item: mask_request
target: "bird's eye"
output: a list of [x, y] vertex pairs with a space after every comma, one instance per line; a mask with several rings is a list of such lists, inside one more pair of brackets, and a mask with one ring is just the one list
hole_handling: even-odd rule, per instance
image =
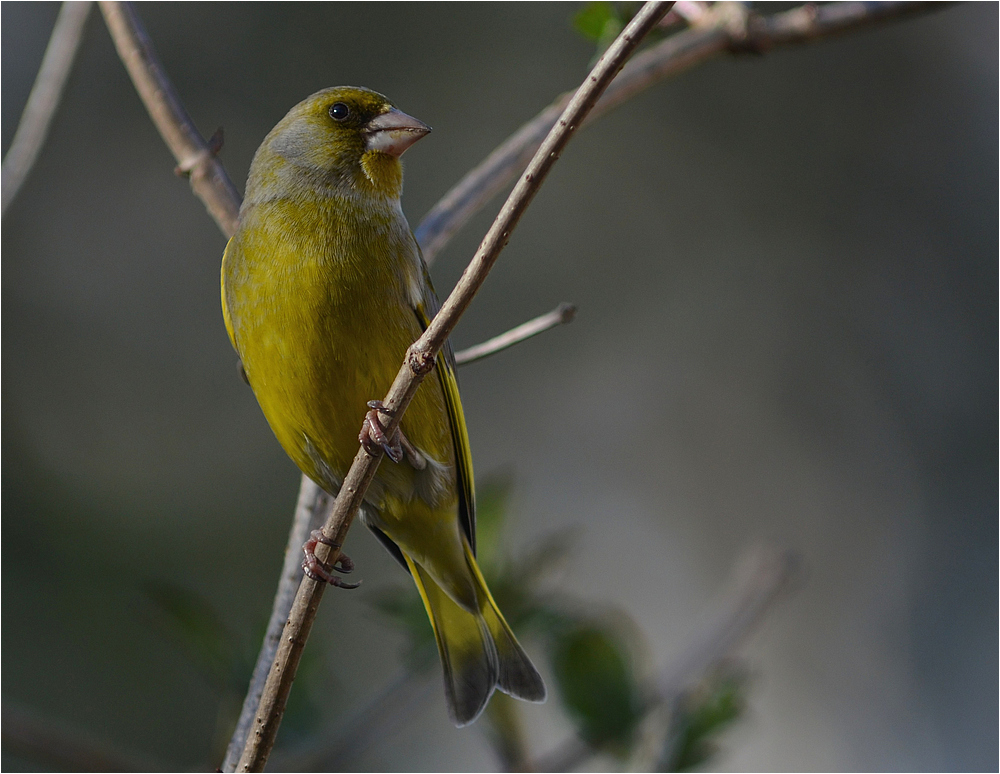
[[344, 102], [336, 102], [329, 109], [330, 116], [336, 121], [344, 121], [350, 114], [350, 109]]

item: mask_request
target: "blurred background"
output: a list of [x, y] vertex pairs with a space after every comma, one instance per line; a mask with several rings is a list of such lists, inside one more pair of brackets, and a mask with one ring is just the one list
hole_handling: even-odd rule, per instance
[[[742, 653], [749, 676], [742, 719], [721, 736], [709, 767], [724, 770], [991, 770], [998, 762], [997, 426], [998, 16], [995, 4], [969, 4], [760, 57], [721, 58], [652, 88], [584, 131], [568, 147], [455, 336], [456, 349], [478, 342], [568, 300], [580, 306], [576, 322], [460, 372], [477, 474], [509, 482], [503, 550], [514, 557], [565, 529], [574, 535], [547, 587], [595, 614], [629, 618], [636, 672], [657, 673], [689, 642], [749, 545], [797, 550], [806, 571], [800, 589], [770, 615]], [[219, 309], [218, 276], [224, 239], [182, 177], [136, 96], [95, 7], [62, 104], [36, 168], [3, 220], [3, 705], [158, 769], [217, 767], [267, 617], [299, 481], [238, 375]], [[576, 4], [140, 4], [139, 9], [170, 75], [204, 136], [225, 127], [222, 160], [240, 189], [257, 143], [294, 103], [326, 85], [374, 87], [435, 131], [407, 154], [404, 208], [412, 225], [472, 166], [585, 73], [595, 46], [572, 28]], [[410, 582], [370, 535], [355, 529], [348, 548], [365, 583], [356, 593], [328, 593], [293, 700], [309, 710], [289, 715], [278, 745], [322, 735], [382, 691], [403, 667], [407, 633], [374, 606], [381, 594]], [[482, 724], [458, 731], [449, 724], [435, 670], [405, 722], [342, 765], [350, 769], [494, 770], [500, 766]], [[58, 11], [56, 4], [2, 3], [2, 138], [7, 149]], [[441, 254], [432, 273], [441, 296], [450, 290], [500, 204], [482, 212]], [[551, 750], [572, 731], [555, 694], [547, 705], [522, 708], [533, 751]], [[225, 633], [216, 653], [178, 620]], [[39, 770], [46, 764], [5, 751], [4, 770]], [[543, 645], [525, 636], [527, 648], [543, 662]]]

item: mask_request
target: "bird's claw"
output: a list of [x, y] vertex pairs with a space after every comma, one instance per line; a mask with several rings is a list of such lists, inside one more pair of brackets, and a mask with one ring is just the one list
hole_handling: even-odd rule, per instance
[[310, 537], [303, 546], [305, 557], [302, 563], [303, 573], [316, 582], [327, 583], [334, 586], [346, 589], [353, 589], [358, 587], [360, 583], [349, 583], [336, 576], [330, 574], [331, 570], [344, 574], [348, 574], [354, 570], [355, 566], [353, 561], [345, 554], [341, 553], [332, 565], [325, 564], [316, 557], [315, 550], [318, 543], [322, 543], [340, 549], [340, 545], [328, 537], [320, 530], [315, 530], [310, 533]]
[[403, 460], [403, 449], [400, 440], [402, 436], [398, 427], [391, 440], [385, 433], [384, 428], [379, 417], [380, 412], [389, 416], [393, 416], [395, 412], [385, 407], [381, 401], [373, 400], [367, 404], [371, 410], [366, 414], [359, 436], [359, 440], [369, 454], [376, 455], [378, 449], [382, 449], [391, 460], [397, 464]]

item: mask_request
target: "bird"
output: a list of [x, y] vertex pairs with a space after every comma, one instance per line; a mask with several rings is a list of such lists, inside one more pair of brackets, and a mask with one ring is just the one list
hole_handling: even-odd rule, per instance
[[[413, 578], [433, 629], [442, 664], [448, 710], [456, 726], [469, 725], [480, 715], [495, 689], [527, 702], [544, 702], [547, 693], [542, 679], [500, 612], [476, 563], [475, 498], [471, 453], [450, 344], [444, 348], [401, 419], [399, 435], [386, 439], [380, 422], [378, 397], [387, 393], [408, 348], [426, 328], [439, 306], [419, 246], [401, 209], [402, 153], [429, 132], [431, 127], [401, 111], [384, 96], [366, 88], [345, 86], [321, 90], [295, 105], [265, 138], [252, 159], [237, 229], [225, 248], [222, 265], [222, 303], [225, 326], [246, 378], [278, 442], [302, 472], [335, 497], [359, 447], [359, 419], [364, 418], [361, 440], [369, 451], [380, 445], [393, 460], [381, 463], [359, 511], [361, 521]], [[305, 571], [315, 579], [351, 587], [314, 561]], [[353, 564], [342, 555], [343, 563], [331, 569], [347, 571]]]

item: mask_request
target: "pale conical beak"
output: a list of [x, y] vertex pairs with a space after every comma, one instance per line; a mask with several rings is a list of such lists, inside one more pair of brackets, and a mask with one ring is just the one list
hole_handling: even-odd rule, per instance
[[431, 127], [395, 108], [391, 109], [369, 121], [363, 130], [366, 148], [399, 157], [412, 145], [425, 135], [431, 131]]

